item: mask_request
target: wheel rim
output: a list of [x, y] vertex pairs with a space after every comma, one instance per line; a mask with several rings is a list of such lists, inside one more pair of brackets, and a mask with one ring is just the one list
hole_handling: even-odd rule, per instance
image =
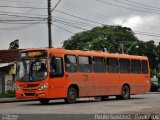
[[71, 91], [69, 95], [69, 98], [73, 100], [75, 98], [75, 94], [74, 91]]
[[128, 87], [124, 87], [123, 92], [123, 94], [124, 98], [128, 98], [129, 96], [129, 88]]

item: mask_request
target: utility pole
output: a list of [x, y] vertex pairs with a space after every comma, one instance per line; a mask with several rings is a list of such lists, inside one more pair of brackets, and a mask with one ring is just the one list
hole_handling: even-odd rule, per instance
[[51, 26], [52, 22], [52, 18], [51, 9], [51, 0], [48, 0], [48, 36], [49, 48], [52, 48], [52, 31], [51, 33], [52, 29]]

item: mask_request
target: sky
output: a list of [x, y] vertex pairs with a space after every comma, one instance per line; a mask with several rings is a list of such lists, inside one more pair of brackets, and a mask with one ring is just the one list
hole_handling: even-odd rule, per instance
[[[138, 39], [145, 41], [154, 40], [157, 45], [160, 41], [160, 0], [61, 0], [57, 7], [52, 11], [52, 47], [62, 47], [63, 41], [68, 39], [76, 33], [92, 29], [93, 27], [105, 25], [120, 25], [124, 27], [130, 27], [133, 31]], [[48, 36], [47, 13], [47, 0], [0, 0], [0, 50], [9, 48], [9, 43], [17, 39], [19, 39], [21, 49], [31, 48], [48, 47]], [[51, 0], [51, 8], [53, 9], [59, 0]]]

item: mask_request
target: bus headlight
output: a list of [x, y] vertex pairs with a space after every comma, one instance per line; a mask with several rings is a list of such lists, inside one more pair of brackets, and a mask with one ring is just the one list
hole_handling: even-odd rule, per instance
[[19, 87], [16, 83], [15, 88], [17, 91], [21, 91], [20, 87]]
[[48, 87], [48, 83], [46, 83], [42, 85], [39, 89], [39, 91], [43, 91], [44, 90]]

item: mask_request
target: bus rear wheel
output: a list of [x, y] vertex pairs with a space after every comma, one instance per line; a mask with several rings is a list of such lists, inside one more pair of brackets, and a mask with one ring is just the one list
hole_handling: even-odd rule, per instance
[[38, 99], [41, 104], [45, 105], [49, 103], [49, 99], [40, 98]]
[[67, 95], [68, 96], [64, 99], [66, 103], [71, 104], [76, 102], [77, 96], [77, 92], [75, 88], [71, 87], [68, 89]]
[[116, 96], [117, 99], [126, 100], [126, 99], [130, 99], [130, 89], [128, 85], [124, 85], [122, 88], [121, 95]]

